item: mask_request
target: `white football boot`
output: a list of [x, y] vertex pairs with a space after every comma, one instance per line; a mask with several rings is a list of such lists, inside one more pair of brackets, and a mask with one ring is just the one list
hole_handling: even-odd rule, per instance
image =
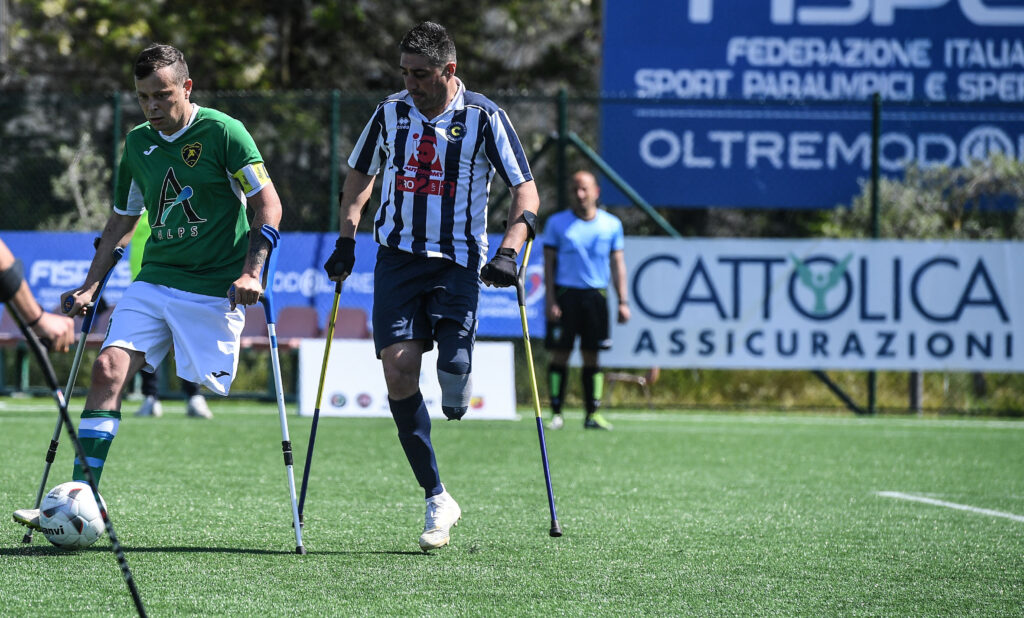
[[419, 539], [419, 545], [424, 552], [447, 545], [450, 540], [450, 530], [461, 518], [461, 509], [457, 503], [445, 489], [442, 493], [427, 499], [424, 530]]
[[34, 530], [42, 530], [39, 522], [40, 514], [40, 509], [17, 509], [13, 515], [13, 520], [18, 523]]
[[187, 410], [187, 416], [192, 417], [208, 419], [212, 419], [213, 415], [203, 395], [198, 394], [190, 397], [188, 401]]
[[135, 416], [144, 417], [150, 416], [155, 417], [159, 417], [163, 414], [161, 401], [154, 396], [147, 396], [138, 410], [135, 412]]

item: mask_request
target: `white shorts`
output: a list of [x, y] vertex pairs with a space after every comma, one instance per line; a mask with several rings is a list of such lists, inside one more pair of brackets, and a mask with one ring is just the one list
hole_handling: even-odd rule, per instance
[[164, 360], [173, 344], [175, 352], [176, 374], [183, 379], [205, 385], [215, 393], [227, 396], [237, 368], [240, 346], [240, 336], [244, 326], [245, 314], [241, 306], [231, 311], [229, 299], [196, 294], [164, 286], [138, 281], [131, 283], [114, 309], [103, 347], [114, 346], [144, 353], [146, 362], [143, 370], [151, 372]]

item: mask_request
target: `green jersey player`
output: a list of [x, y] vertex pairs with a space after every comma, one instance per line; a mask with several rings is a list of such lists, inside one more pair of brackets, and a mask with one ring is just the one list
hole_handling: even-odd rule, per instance
[[[62, 295], [62, 306], [70, 316], [81, 313], [112, 264], [112, 249], [128, 245], [140, 216], [147, 216], [151, 228], [140, 273], [116, 306], [103, 347], [94, 364], [91, 383], [78, 431], [90, 466], [98, 482], [110, 445], [119, 428], [121, 396], [128, 378], [141, 369], [152, 372], [174, 345], [178, 377], [202, 384], [220, 395], [227, 395], [237, 367], [240, 335], [244, 324], [242, 305], [256, 304], [263, 290], [259, 277], [270, 246], [260, 233], [249, 234], [246, 206], [252, 208], [252, 229], [279, 225], [282, 207], [254, 141], [240, 122], [217, 111], [199, 107], [190, 101], [192, 84], [182, 52], [168, 45], [154, 45], [142, 51], [134, 63], [136, 93], [147, 122], [131, 130], [126, 140], [114, 205], [83, 285]], [[38, 528], [38, 510], [24, 509], [15, 512], [15, 521]], [[81, 465], [76, 460], [72, 478], [82, 480]]]

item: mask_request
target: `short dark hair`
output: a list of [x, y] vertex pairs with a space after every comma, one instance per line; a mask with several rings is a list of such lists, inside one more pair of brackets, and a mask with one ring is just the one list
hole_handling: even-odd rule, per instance
[[174, 74], [178, 82], [183, 84], [189, 77], [189, 71], [183, 53], [173, 46], [162, 44], [155, 44], [141, 51], [136, 59], [134, 67], [134, 75], [136, 79], [143, 79], [160, 69], [167, 67], [173, 67]]
[[451, 62], [456, 62], [456, 51], [454, 42], [442, 25], [430, 21], [420, 23], [407, 32], [399, 45], [401, 52], [420, 55], [427, 59], [432, 66], [442, 67]]

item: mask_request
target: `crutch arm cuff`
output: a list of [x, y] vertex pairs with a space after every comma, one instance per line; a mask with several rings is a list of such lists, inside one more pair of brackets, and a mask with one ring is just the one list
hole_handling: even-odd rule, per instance
[[0, 271], [0, 302], [6, 302], [14, 297], [19, 290], [23, 281], [23, 262], [16, 258], [10, 267]]

